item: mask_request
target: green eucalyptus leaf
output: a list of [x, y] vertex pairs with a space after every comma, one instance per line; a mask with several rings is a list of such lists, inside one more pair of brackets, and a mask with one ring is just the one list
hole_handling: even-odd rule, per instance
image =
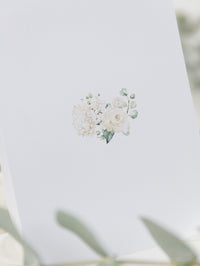
[[83, 241], [92, 249], [98, 254], [103, 257], [107, 257], [109, 256], [107, 251], [104, 248], [97, 238], [85, 224], [77, 218], [70, 214], [66, 213], [62, 211], [58, 211], [57, 214], [57, 220], [60, 225], [65, 228], [72, 232], [76, 235]]
[[115, 133], [113, 130], [111, 131], [110, 131], [108, 135], [106, 140], [107, 144], [110, 142], [113, 137]]
[[110, 131], [106, 130], [103, 130], [103, 134], [102, 137], [106, 139], [106, 143], [108, 144], [111, 140], [113, 137], [115, 133], [114, 130]]
[[125, 131], [122, 133], [126, 136], [129, 136], [130, 134], [130, 129], [129, 124], [126, 130], [127, 131]]
[[138, 115], [138, 111], [137, 110], [133, 110], [130, 115], [131, 118], [133, 119], [137, 118]]
[[126, 88], [122, 88], [120, 91], [120, 95], [125, 96], [129, 95], [128, 94], [127, 89]]
[[17, 241], [23, 246], [24, 250], [24, 264], [27, 265], [37, 266], [41, 265], [40, 262], [39, 256], [37, 254], [29, 244], [23, 239], [21, 235], [17, 230], [11, 219], [9, 214], [7, 210], [0, 208], [0, 228], [1, 228], [7, 232]]
[[133, 110], [134, 107], [135, 109], [136, 107], [137, 106], [135, 101], [131, 101], [130, 106]]
[[154, 239], [165, 253], [167, 254], [173, 263], [177, 263], [180, 265], [191, 265], [195, 263], [197, 258], [195, 252], [180, 239], [176, 236], [162, 227], [156, 223], [146, 218], [142, 218], [142, 220], [145, 225]]
[[126, 136], [129, 136], [130, 135], [130, 131], [126, 131], [128, 132], [124, 132], [122, 133]]

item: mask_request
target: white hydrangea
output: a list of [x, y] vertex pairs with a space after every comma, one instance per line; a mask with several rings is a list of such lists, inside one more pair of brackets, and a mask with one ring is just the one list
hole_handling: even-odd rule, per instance
[[77, 105], [73, 107], [72, 115], [73, 117], [73, 124], [79, 135], [85, 136], [94, 135], [95, 133], [96, 122], [96, 118], [94, 113], [89, 106], [85, 105]]

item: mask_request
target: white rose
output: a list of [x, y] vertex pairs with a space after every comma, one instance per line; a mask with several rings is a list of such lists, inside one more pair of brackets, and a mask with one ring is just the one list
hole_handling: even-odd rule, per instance
[[112, 105], [114, 106], [112, 107], [119, 108], [123, 108], [125, 103], [123, 99], [120, 97], [116, 97], [113, 101]]
[[88, 106], [84, 105], [77, 105], [73, 107], [72, 115], [73, 117], [73, 124], [79, 135], [87, 136], [96, 134], [95, 133], [96, 119], [96, 117], [94, 113]]
[[103, 118], [101, 125], [103, 128], [104, 129], [108, 129], [106, 130], [111, 131], [113, 130], [118, 133], [126, 131], [126, 130], [128, 126], [128, 117], [127, 113], [124, 112], [123, 109], [117, 108], [113, 108], [108, 110], [104, 113]]

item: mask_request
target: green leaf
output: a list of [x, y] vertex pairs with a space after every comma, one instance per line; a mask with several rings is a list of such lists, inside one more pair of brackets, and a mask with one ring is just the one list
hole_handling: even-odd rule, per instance
[[137, 118], [138, 115], [138, 111], [137, 110], [133, 110], [130, 115], [131, 118], [133, 119]]
[[191, 265], [195, 263], [197, 258], [197, 257], [193, 250], [188, 246], [180, 239], [176, 236], [159, 225], [152, 221], [146, 218], [142, 218], [142, 220], [145, 225], [154, 239], [165, 253], [167, 254], [173, 263], [177, 263], [181, 265]]
[[126, 136], [129, 136], [130, 134], [130, 129], [129, 124], [125, 132], [122, 133]]
[[129, 95], [128, 94], [127, 89], [126, 88], [122, 88], [120, 91], [120, 95], [125, 96]]
[[106, 130], [103, 130], [103, 134], [102, 137], [106, 139], [106, 143], [108, 144], [111, 140], [113, 137], [115, 133], [114, 130], [110, 131]]
[[106, 108], [111, 107], [111, 104], [109, 103], [107, 103], [105, 107]]
[[110, 132], [109, 133], [106, 140], [107, 144], [110, 142], [113, 137], [115, 133], [113, 130]]
[[17, 230], [11, 219], [9, 214], [7, 210], [3, 209], [0, 208], [0, 227], [7, 232], [17, 241], [23, 246], [24, 250], [24, 255], [25, 259], [24, 260], [24, 264], [27, 265], [37, 266], [41, 265], [40, 262], [39, 256], [37, 254], [29, 244], [23, 239], [21, 235]]
[[126, 136], [129, 136], [130, 135], [130, 131], [126, 131], [128, 132], [124, 132], [122, 133]]
[[131, 101], [130, 107], [132, 108], [136, 108], [136, 106], [137, 106], [135, 101]]
[[57, 214], [57, 220], [59, 224], [63, 227], [67, 229], [75, 234], [83, 241], [92, 249], [98, 254], [103, 257], [107, 257], [109, 256], [108, 253], [100, 243], [98, 239], [97, 238], [85, 224], [77, 218], [70, 214], [66, 213], [62, 211], [58, 211]]

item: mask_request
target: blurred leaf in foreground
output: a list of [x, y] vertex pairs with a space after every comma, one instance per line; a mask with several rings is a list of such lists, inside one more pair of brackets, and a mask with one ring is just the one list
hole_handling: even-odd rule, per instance
[[40, 266], [40, 260], [37, 254], [30, 246], [22, 237], [20, 233], [17, 230], [11, 219], [9, 214], [7, 210], [0, 208], [0, 228], [1, 228], [7, 232], [17, 241], [23, 246], [24, 250], [24, 264], [28, 266], [28, 265], [35, 266]]
[[195, 252], [180, 239], [179, 238], [151, 220], [142, 217], [142, 220], [145, 225], [154, 239], [162, 249], [169, 257], [173, 263], [177, 263], [178, 265], [182, 265], [186, 266], [187, 265], [191, 265], [195, 263], [197, 258]]
[[76, 235], [82, 240], [92, 249], [98, 254], [103, 257], [109, 257], [109, 255], [97, 238], [85, 224], [81, 221], [72, 215], [64, 212], [62, 211], [58, 211], [57, 214], [57, 220], [60, 225], [65, 228], [72, 232]]

